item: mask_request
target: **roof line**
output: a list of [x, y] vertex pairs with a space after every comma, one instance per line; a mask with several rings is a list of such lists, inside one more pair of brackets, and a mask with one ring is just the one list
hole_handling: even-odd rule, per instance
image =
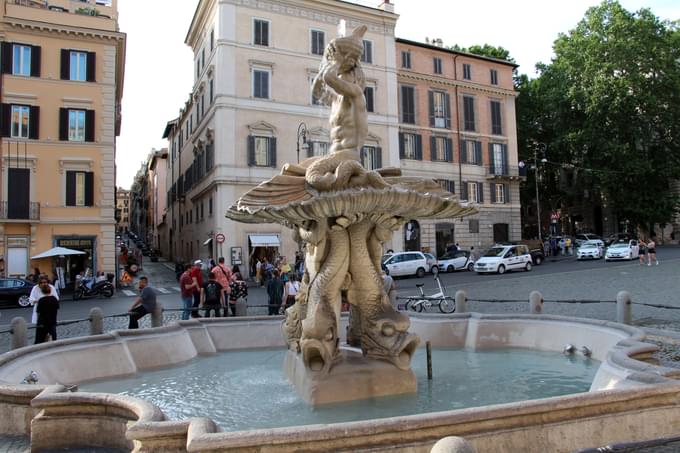
[[449, 53], [454, 54], [491, 61], [497, 63], [506, 65], [511, 66], [516, 69], [519, 65], [506, 60], [474, 54], [472, 53], [459, 51], [447, 48], [437, 46], [420, 42], [409, 40], [402, 38], [396, 38], [395, 42], [411, 45]]

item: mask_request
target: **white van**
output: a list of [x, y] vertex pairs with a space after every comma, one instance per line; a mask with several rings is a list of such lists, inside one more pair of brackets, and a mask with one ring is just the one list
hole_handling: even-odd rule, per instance
[[504, 246], [494, 246], [489, 249], [475, 262], [474, 269], [477, 273], [485, 273], [496, 272], [503, 275], [506, 271], [517, 270], [523, 270], [530, 271], [532, 268], [532, 259], [527, 245], [508, 245]]

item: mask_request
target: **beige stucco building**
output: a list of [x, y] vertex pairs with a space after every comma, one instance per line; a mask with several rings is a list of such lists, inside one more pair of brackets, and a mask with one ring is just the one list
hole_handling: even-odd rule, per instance
[[[338, 34], [338, 24], [344, 20], [348, 31], [361, 24], [366, 24], [364, 68], [370, 93], [369, 137], [363, 152], [365, 165], [372, 167], [398, 165], [398, 118], [394, 28], [397, 18], [388, 2], [378, 9], [330, 0], [296, 0], [247, 2], [240, 0], [200, 0], [186, 38], [195, 55], [193, 93], [176, 119], [169, 122], [164, 134], [169, 139], [168, 204], [166, 221], [171, 229], [169, 236], [170, 259], [187, 262], [192, 259], [225, 256], [227, 264], [238, 264], [243, 271], [258, 257], [282, 254], [292, 258], [297, 248], [289, 230], [277, 225], [240, 224], [224, 218], [225, 209], [249, 189], [276, 174], [284, 163], [298, 161], [298, 131], [305, 131], [306, 146], [300, 146], [300, 160], [313, 153], [327, 153], [329, 138], [328, 121], [329, 109], [316, 103], [310, 93], [311, 82], [318, 69], [325, 44]], [[218, 234], [224, 235], [224, 243], [218, 244]]]
[[[0, 189], [2, 204], [0, 215], [0, 255], [5, 263], [2, 269], [6, 275], [25, 275], [35, 266], [51, 274], [56, 264], [64, 268], [66, 282], [73, 280], [76, 273], [88, 268], [94, 271], [115, 272], [115, 140], [120, 128], [120, 104], [122, 95], [126, 37], [118, 29], [117, 0], [83, 0], [76, 2], [65, 0], [36, 1], [2, 0], [0, 12], [0, 31], [2, 42], [2, 111], [0, 117], [2, 164]], [[47, 258], [33, 263], [30, 258], [54, 246], [60, 246], [84, 251], [85, 255], [59, 261]]]
[[121, 187], [118, 187], [116, 193], [116, 212], [118, 220], [117, 225], [118, 232], [128, 232], [130, 225], [130, 191], [125, 189]]

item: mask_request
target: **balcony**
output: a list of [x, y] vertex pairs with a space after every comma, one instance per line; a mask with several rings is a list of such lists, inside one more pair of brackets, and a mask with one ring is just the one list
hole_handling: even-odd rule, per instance
[[500, 164], [495, 164], [486, 166], [486, 179], [504, 179], [517, 180], [526, 178], [526, 169], [516, 166], [512, 166]]
[[5, 201], [0, 202], [0, 220], [35, 221], [40, 221], [40, 203], [36, 202], [24, 203], [17, 203]]

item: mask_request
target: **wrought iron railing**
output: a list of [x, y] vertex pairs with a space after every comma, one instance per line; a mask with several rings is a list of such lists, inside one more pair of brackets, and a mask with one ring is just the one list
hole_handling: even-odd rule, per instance
[[22, 204], [5, 201], [1, 201], [0, 204], [0, 220], [40, 220], [40, 203], [36, 202], [31, 202]]
[[512, 166], [501, 164], [493, 164], [485, 167], [487, 177], [510, 177], [514, 178], [526, 176], [526, 170], [517, 166]]

